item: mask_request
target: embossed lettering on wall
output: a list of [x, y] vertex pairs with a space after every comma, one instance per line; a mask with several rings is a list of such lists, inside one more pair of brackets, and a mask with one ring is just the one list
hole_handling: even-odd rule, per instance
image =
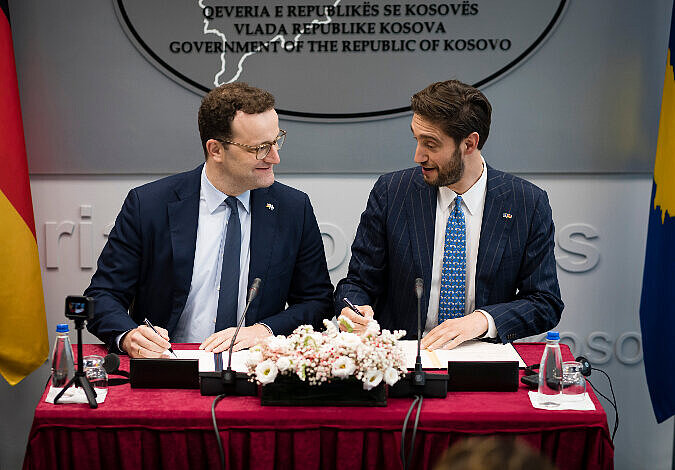
[[[45, 242], [44, 249], [45, 266], [49, 269], [60, 269], [60, 247], [65, 243], [77, 243], [79, 251], [79, 265], [81, 269], [90, 269], [94, 267], [98, 253], [94, 254], [93, 248], [96, 235], [106, 239], [115, 224], [108, 223], [99, 234], [95, 234], [92, 220], [94, 208], [88, 204], [81, 204], [79, 208], [80, 220], [48, 221], [44, 223]], [[556, 240], [558, 248], [564, 253], [556, 258], [557, 265], [566, 272], [575, 273], [582, 273], [590, 271], [598, 265], [600, 258], [599, 248], [594, 243], [599, 237], [599, 232], [595, 227], [584, 223], [573, 223], [565, 226], [557, 232]], [[330, 222], [320, 222], [319, 226], [324, 244], [328, 269], [332, 271], [339, 268], [349, 260], [351, 241], [340, 227]]]
[[[75, 232], [76, 225], [78, 229], [78, 243], [79, 265], [81, 269], [90, 269], [94, 267], [94, 256], [93, 249], [94, 237], [93, 224], [91, 220], [93, 213], [93, 206], [86, 204], [79, 205], [81, 220], [76, 223], [70, 220], [66, 220], [59, 222], [48, 221], [44, 223], [45, 243], [45, 267], [48, 269], [60, 269], [60, 245], [67, 242], [62, 239], [72, 238]], [[107, 237], [112, 226], [111, 224], [105, 226], [102, 236]]]
[[571, 273], [578, 273], [590, 271], [599, 263], [600, 253], [597, 247], [587, 240], [593, 240], [598, 238], [598, 230], [594, 227], [588, 224], [580, 223], [567, 224], [559, 230], [556, 237], [558, 246], [565, 254], [556, 258], [556, 262], [561, 269]]
[[[630, 331], [624, 332], [615, 338], [611, 333], [603, 331], [594, 331], [588, 334], [585, 338], [581, 338], [576, 332], [564, 331], [559, 334], [561, 342], [568, 345], [572, 353], [576, 357], [583, 354], [593, 365], [604, 365], [610, 362], [613, 356], [620, 362], [625, 365], [634, 365], [640, 363], [643, 359], [642, 342], [640, 333], [635, 331]], [[544, 341], [546, 334], [533, 336], [531, 341]]]
[[320, 223], [319, 226], [324, 244], [326, 258], [328, 270], [330, 271], [340, 266], [345, 260], [349, 251], [347, 240], [342, 230], [336, 225], [329, 223]]

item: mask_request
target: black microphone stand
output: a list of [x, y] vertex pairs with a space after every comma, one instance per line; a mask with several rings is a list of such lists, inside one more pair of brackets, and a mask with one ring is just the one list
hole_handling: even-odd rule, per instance
[[77, 351], [78, 360], [77, 369], [73, 377], [55, 398], [53, 404], [57, 404], [58, 400], [62, 397], [68, 388], [74, 385], [83, 389], [88, 401], [90, 408], [94, 409], [98, 407], [98, 404], [96, 400], [96, 393], [88, 379], [83, 369], [82, 333], [84, 325], [84, 318], [75, 318], [74, 320], [78, 338]]
[[256, 396], [258, 391], [257, 383], [250, 381], [248, 374], [232, 370], [231, 365], [232, 355], [235, 342], [240, 329], [245, 322], [246, 314], [253, 300], [257, 295], [261, 281], [260, 278], [255, 278], [253, 281], [249, 290], [247, 302], [245, 309], [238, 323], [229, 348], [228, 349], [228, 361], [226, 369], [222, 369], [222, 353], [216, 353], [217, 357], [215, 362], [221, 364], [221, 372], [200, 372], [200, 392], [202, 396], [219, 395], [224, 394], [238, 396]]
[[419, 396], [435, 398], [444, 398], [447, 396], [448, 374], [436, 373], [428, 373], [423, 370], [421, 359], [421, 300], [423, 292], [423, 282], [421, 278], [415, 279], [415, 294], [417, 298], [417, 355], [414, 370], [409, 372], [395, 384], [389, 388], [389, 397], [408, 397]]

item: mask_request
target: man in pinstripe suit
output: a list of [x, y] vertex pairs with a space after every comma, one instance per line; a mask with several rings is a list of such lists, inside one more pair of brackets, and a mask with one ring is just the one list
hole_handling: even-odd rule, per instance
[[[411, 129], [417, 143], [414, 159], [417, 167], [383, 175], [379, 178], [371, 192], [357, 231], [347, 277], [340, 281], [336, 289], [336, 314], [349, 319], [356, 331], [361, 331], [373, 316], [384, 329], [406, 329], [408, 338], [417, 337], [417, 302], [413, 287], [416, 278], [423, 278], [422, 319], [425, 335], [421, 346], [429, 348], [453, 348], [467, 340], [479, 337], [494, 338], [504, 343], [549, 330], [559, 322], [563, 307], [558, 284], [554, 254], [554, 228], [549, 202], [545, 191], [522, 179], [494, 169], [486, 164], [480, 152], [490, 132], [491, 104], [479, 90], [454, 80], [433, 84], [413, 96], [411, 102], [413, 113]], [[344, 296], [356, 304], [361, 316], [345, 307]], [[460, 265], [461, 271], [452, 282], [447, 274]]]

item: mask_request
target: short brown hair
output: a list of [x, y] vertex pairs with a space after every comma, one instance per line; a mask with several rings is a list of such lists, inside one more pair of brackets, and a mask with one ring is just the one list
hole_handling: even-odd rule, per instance
[[503, 437], [491, 436], [489, 437], [471, 437], [457, 442], [447, 450], [433, 468], [437, 470], [529, 470], [533, 469], [542, 470], [557, 470], [551, 462], [528, 445], [513, 437]]
[[433, 83], [411, 97], [411, 106], [413, 112], [437, 125], [459, 145], [460, 141], [475, 131], [479, 134], [478, 150], [482, 148], [489, 134], [491, 119], [491, 106], [484, 94], [477, 89], [456, 80]]
[[231, 123], [238, 111], [248, 114], [259, 114], [274, 108], [275, 100], [272, 94], [264, 90], [254, 87], [242, 82], [238, 82], [222, 85], [210, 91], [202, 100], [198, 114], [198, 122], [200, 135], [204, 152], [206, 156], [206, 142], [210, 139], [218, 138], [223, 139], [230, 139], [232, 134]]

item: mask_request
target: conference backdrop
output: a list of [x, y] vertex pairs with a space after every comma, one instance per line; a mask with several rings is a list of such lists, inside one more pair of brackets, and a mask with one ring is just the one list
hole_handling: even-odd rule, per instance
[[[616, 443], [616, 469], [669, 468], [672, 448], [672, 420], [656, 426], [644, 378], [638, 311], [650, 193], [671, 6], [671, 0], [649, 2], [544, 0], [426, 2], [328, 1], [248, 2], [95, 0], [90, 2], [21, 0], [10, 5], [50, 337], [56, 323], [63, 321], [63, 297], [84, 290], [128, 189], [170, 173], [191, 169], [204, 161], [195, 120], [202, 94], [214, 85], [239, 79], [271, 90], [277, 96], [281, 127], [289, 132], [277, 171], [279, 180], [308, 192], [315, 207], [334, 284], [346, 273], [349, 249], [370, 188], [380, 173], [413, 165], [414, 142], [410, 132], [409, 96], [433, 81], [455, 78], [478, 85], [493, 104], [493, 125], [483, 153], [490, 165], [524, 176], [549, 192], [556, 228], [556, 259], [565, 308], [559, 328], [566, 343], [612, 375], [621, 410], [621, 424]], [[35, 400], [46, 375], [46, 369], [26, 379]], [[4, 401], [25, 400], [10, 389], [0, 388]], [[602, 391], [609, 391], [603, 376], [590, 377]], [[17, 441], [17, 432], [1, 431], [8, 442]], [[614, 421], [612, 408], [605, 402], [611, 426]]]

